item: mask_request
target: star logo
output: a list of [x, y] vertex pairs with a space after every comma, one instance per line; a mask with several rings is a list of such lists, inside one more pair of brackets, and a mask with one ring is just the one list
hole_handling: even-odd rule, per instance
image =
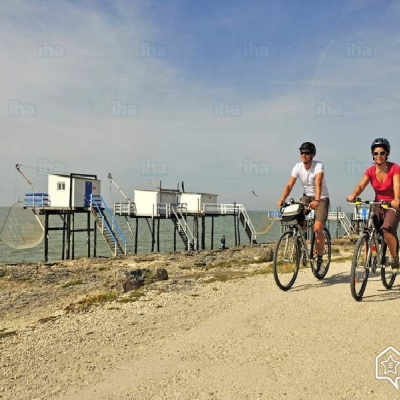
[[375, 378], [379, 380], [387, 380], [397, 389], [399, 389], [400, 373], [400, 368], [398, 368], [400, 364], [400, 352], [393, 347], [389, 346], [376, 356], [375, 361]]
[[385, 375], [391, 373], [397, 375], [397, 368], [400, 363], [400, 362], [396, 360], [390, 355], [385, 361], [381, 361], [381, 363], [384, 367], [384, 373]]

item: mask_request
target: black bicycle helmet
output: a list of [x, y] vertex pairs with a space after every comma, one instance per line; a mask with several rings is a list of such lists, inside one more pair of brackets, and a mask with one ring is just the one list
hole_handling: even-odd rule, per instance
[[387, 155], [391, 154], [390, 153], [391, 148], [390, 144], [388, 140], [384, 138], [378, 138], [374, 140], [371, 145], [371, 152], [373, 153], [375, 149], [375, 148], [380, 147], [384, 148], [387, 152]]
[[316, 148], [314, 144], [310, 142], [305, 142], [303, 143], [302, 143], [299, 149], [300, 151], [304, 150], [308, 150], [314, 155], [316, 155]]

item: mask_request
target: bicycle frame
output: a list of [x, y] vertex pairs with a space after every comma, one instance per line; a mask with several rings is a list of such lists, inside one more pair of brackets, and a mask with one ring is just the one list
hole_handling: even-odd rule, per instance
[[[324, 225], [323, 233], [326, 246], [324, 252], [323, 259], [315, 263], [314, 253], [316, 244], [316, 240], [314, 232], [314, 218], [310, 218], [306, 219], [302, 218], [297, 209], [295, 214], [283, 214], [284, 219], [282, 218], [285, 229], [276, 243], [274, 251], [273, 264], [274, 279], [278, 287], [285, 291], [290, 289], [296, 280], [301, 261], [304, 267], [309, 263], [314, 276], [320, 280], [324, 278], [328, 272], [331, 258], [331, 238], [328, 230]], [[306, 205], [303, 203], [295, 203], [293, 201], [284, 204], [281, 211], [289, 205], [296, 204], [301, 204], [303, 208], [301, 213]], [[310, 245], [307, 243], [306, 234], [310, 231]], [[302, 226], [305, 222], [306, 226]]]
[[[387, 203], [383, 202], [368, 201], [364, 201], [360, 203], [369, 206], [369, 210], [367, 219], [364, 223], [364, 228], [361, 235], [366, 234], [368, 235], [368, 247], [366, 257], [366, 268], [371, 268], [374, 270], [377, 268], [386, 268], [386, 256], [387, 246], [382, 234], [381, 230], [376, 228], [374, 221], [374, 216], [376, 216], [375, 207], [377, 204], [387, 209], [388, 207]], [[355, 204], [359, 205], [358, 203]]]
[[388, 247], [384, 239], [383, 234], [379, 226], [376, 226], [376, 223], [380, 223], [377, 218], [376, 207], [379, 206], [385, 209], [389, 209], [389, 204], [385, 202], [369, 201], [363, 201], [360, 199], [353, 203], [357, 206], [368, 206], [369, 211], [367, 220], [364, 220], [364, 228], [361, 232], [355, 246], [351, 267], [350, 282], [351, 294], [356, 301], [361, 301], [363, 297], [367, 284], [370, 270], [374, 273], [379, 267], [382, 281], [385, 288], [389, 289], [392, 287], [396, 277], [396, 273], [393, 273], [387, 262], [387, 254]]
[[[309, 261], [311, 268], [313, 265], [313, 258], [311, 254], [307, 243], [306, 234], [312, 235], [313, 233], [312, 231], [314, 223], [314, 219], [306, 219], [307, 226], [305, 229], [299, 224], [290, 225], [286, 225], [285, 231], [293, 231], [301, 245], [300, 250], [304, 249], [304, 255], [307, 264]], [[304, 267], [305, 265], [304, 261], [303, 263]]]

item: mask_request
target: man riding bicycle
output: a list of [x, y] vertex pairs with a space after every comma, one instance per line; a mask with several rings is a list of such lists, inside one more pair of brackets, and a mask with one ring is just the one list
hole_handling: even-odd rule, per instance
[[291, 175], [287, 184], [284, 188], [280, 199], [277, 203], [277, 207], [280, 208], [292, 190], [295, 184], [297, 179], [300, 179], [304, 190], [303, 196], [299, 201], [309, 203], [309, 207], [313, 210], [315, 210], [314, 229], [316, 239], [317, 261], [317, 270], [321, 267], [323, 252], [324, 254], [324, 242], [323, 227], [327, 219], [330, 201], [329, 200], [329, 194], [325, 180], [324, 173], [324, 166], [322, 162], [314, 160], [316, 153], [316, 148], [314, 144], [310, 142], [304, 142], [300, 147], [301, 162], [297, 163], [292, 170]]
[[399, 260], [396, 236], [398, 227], [400, 220], [400, 169], [399, 165], [388, 161], [391, 148], [389, 141], [384, 138], [376, 138], [371, 145], [371, 151], [374, 164], [366, 170], [360, 182], [354, 189], [351, 195], [347, 197], [347, 202], [354, 202], [357, 197], [362, 193], [366, 186], [370, 183], [375, 193], [375, 201], [382, 201], [390, 203], [392, 209], [385, 209], [377, 205], [376, 211], [384, 238], [391, 254], [391, 258], [389, 263], [392, 268], [393, 273], [399, 272]]

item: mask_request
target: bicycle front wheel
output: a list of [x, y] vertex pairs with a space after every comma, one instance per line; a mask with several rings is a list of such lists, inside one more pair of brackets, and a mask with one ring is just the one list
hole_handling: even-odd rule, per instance
[[293, 231], [286, 231], [280, 237], [275, 247], [273, 259], [273, 269], [275, 282], [280, 289], [286, 291], [292, 287], [298, 275], [300, 259], [300, 250], [298, 246], [297, 238]]
[[371, 261], [371, 255], [369, 249], [369, 237], [367, 234], [363, 234], [357, 241], [355, 247], [352, 263], [351, 270], [350, 285], [351, 289], [351, 293], [353, 297], [356, 301], [361, 301], [366, 288], [367, 283], [369, 274], [369, 269]]
[[323, 251], [322, 261], [321, 265], [317, 265], [317, 255], [315, 247], [315, 233], [313, 233], [311, 241], [310, 250], [310, 255], [311, 265], [312, 271], [315, 277], [320, 280], [324, 278], [329, 270], [331, 259], [331, 237], [329, 231], [326, 227], [323, 227], [324, 245], [324, 253]]

